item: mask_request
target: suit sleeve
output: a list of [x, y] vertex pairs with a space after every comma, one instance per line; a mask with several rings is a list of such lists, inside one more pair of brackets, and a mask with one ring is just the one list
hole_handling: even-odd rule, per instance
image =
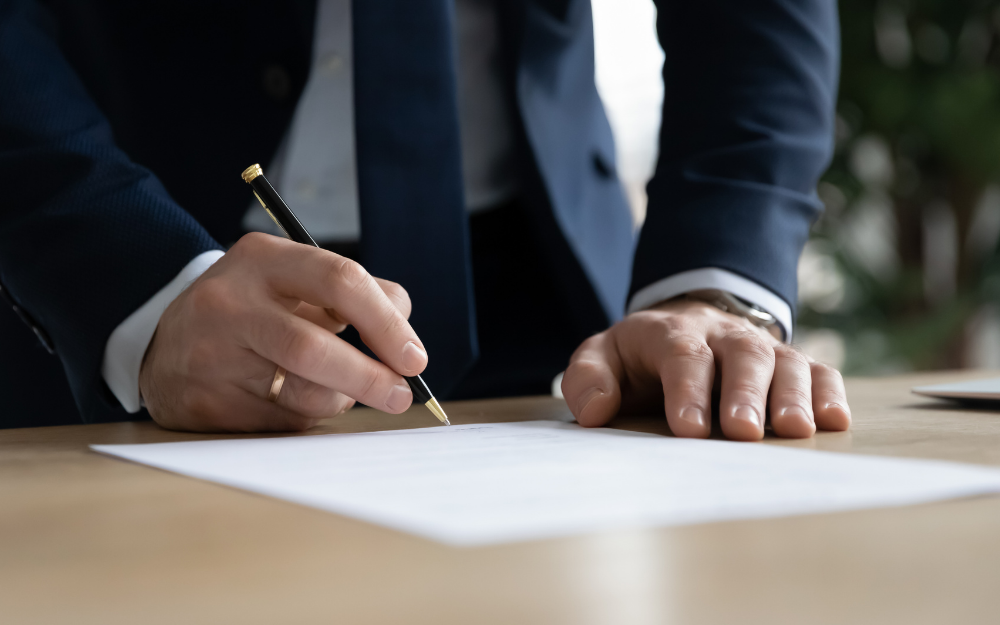
[[0, 174], [3, 196], [0, 205], [0, 278], [7, 293], [49, 339], [66, 371], [72, 392], [86, 422], [118, 420], [129, 417], [102, 381], [101, 364], [107, 338], [120, 323], [172, 279], [193, 257], [221, 246], [185, 211], [177, 205], [151, 172], [131, 161], [114, 143], [109, 125], [61, 54], [46, 13], [36, 3], [0, 1], [0, 148]]
[[782, 298], [794, 313], [797, 294], [797, 263], [810, 228], [822, 210], [814, 189], [832, 154], [833, 125], [839, 55], [836, 4], [831, 0], [658, 0], [657, 32], [666, 56], [663, 71], [665, 93], [657, 168], [648, 187], [648, 208], [635, 256], [630, 296], [669, 276], [708, 267], [722, 268], [753, 281]]

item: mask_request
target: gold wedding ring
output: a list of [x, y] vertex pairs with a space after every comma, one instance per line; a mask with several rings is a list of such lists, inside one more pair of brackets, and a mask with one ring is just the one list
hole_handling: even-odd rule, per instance
[[273, 403], [276, 402], [283, 386], [286, 376], [287, 371], [283, 367], [278, 366], [273, 379], [268, 397], [268, 401]]

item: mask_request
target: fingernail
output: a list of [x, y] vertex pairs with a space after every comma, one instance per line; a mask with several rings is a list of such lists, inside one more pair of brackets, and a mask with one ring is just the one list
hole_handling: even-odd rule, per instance
[[687, 406], [679, 413], [679, 418], [695, 425], [699, 427], [704, 428], [706, 424], [704, 412], [699, 408], [695, 406]]
[[783, 417], [792, 417], [797, 416], [812, 424], [813, 418], [811, 414], [798, 406], [791, 406], [783, 408], [779, 411], [778, 416]]
[[835, 402], [831, 402], [824, 405], [824, 410], [827, 411], [831, 409], [835, 409], [840, 411], [848, 421], [852, 421], [853, 417], [848, 407], [842, 404]]
[[588, 407], [594, 399], [604, 394], [600, 388], [594, 387], [589, 390], [580, 403], [581, 408], [579, 412], [580, 417], [583, 417]]
[[749, 406], [740, 406], [735, 409], [732, 416], [735, 419], [748, 421], [760, 427], [760, 421], [758, 413], [756, 410]]
[[403, 349], [402, 356], [403, 366], [410, 372], [414, 372], [420, 370], [426, 365], [427, 359], [426, 352], [414, 342], [411, 341], [406, 343]]
[[392, 387], [385, 402], [386, 407], [389, 411], [398, 413], [403, 411], [408, 407], [412, 400], [412, 394], [410, 388], [404, 384], [399, 384]]

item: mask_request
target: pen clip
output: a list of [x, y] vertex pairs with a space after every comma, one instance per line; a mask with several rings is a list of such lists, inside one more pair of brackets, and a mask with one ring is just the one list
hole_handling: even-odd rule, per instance
[[279, 221], [274, 216], [270, 209], [260, 197], [255, 190], [253, 192], [255, 196], [268, 215], [280, 229], [287, 239], [292, 239], [292, 238]]

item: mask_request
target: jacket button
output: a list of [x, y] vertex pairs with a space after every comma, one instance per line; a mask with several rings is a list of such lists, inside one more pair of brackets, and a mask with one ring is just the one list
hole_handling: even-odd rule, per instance
[[279, 102], [285, 100], [291, 92], [291, 78], [287, 70], [279, 64], [268, 64], [263, 67], [261, 76], [262, 82], [262, 87], [266, 95], [272, 99]]
[[592, 155], [592, 163], [595, 170], [601, 177], [610, 179], [615, 177], [616, 174], [614, 165], [606, 159], [599, 151], [595, 151]]

